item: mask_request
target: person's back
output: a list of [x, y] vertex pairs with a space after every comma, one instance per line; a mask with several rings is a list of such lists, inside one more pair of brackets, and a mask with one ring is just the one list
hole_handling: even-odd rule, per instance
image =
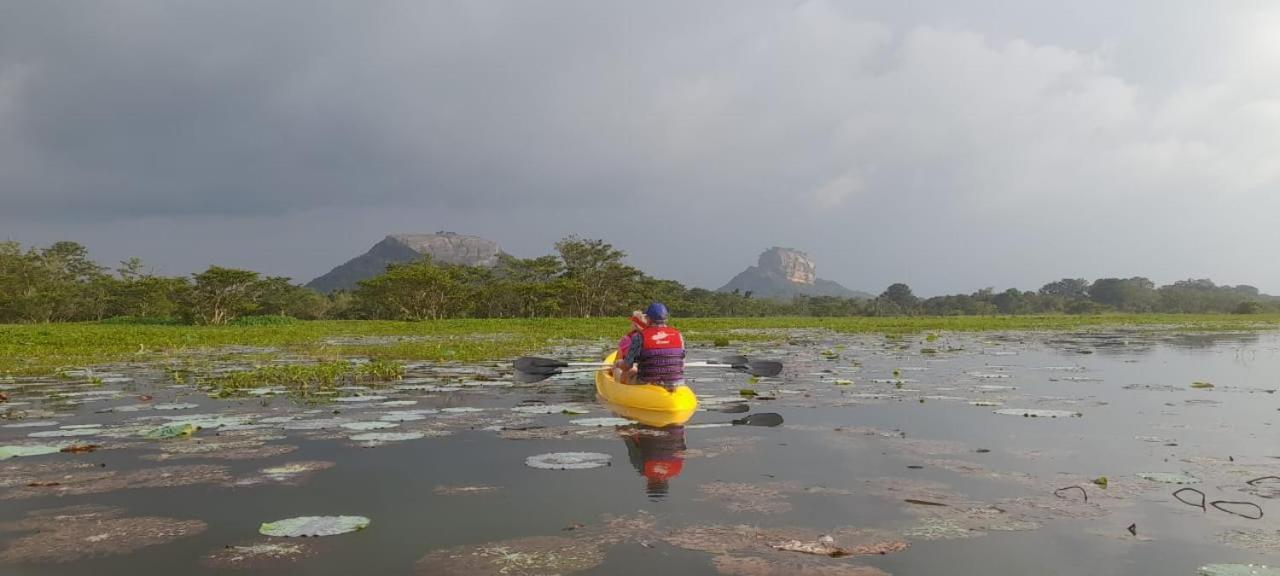
[[633, 365], [638, 368], [637, 380], [641, 383], [661, 384], [669, 389], [684, 384], [684, 364], [685, 352], [682, 334], [678, 330], [667, 325], [669, 313], [662, 303], [652, 303], [644, 313], [650, 325], [634, 337], [628, 351], [625, 366], [629, 367]]

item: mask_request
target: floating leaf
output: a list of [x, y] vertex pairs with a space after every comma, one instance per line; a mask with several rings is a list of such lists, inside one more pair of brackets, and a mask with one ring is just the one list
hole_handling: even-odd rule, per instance
[[570, 423], [575, 425], [593, 427], [600, 427], [623, 426], [634, 424], [634, 422], [625, 418], [607, 417], [602, 417], [598, 418], [587, 418], [571, 420]]
[[1190, 475], [1179, 473], [1155, 472], [1144, 472], [1136, 474], [1138, 477], [1155, 482], [1171, 484], [1194, 484], [1201, 483], [1199, 479]]
[[156, 410], [181, 410], [197, 408], [200, 405], [191, 403], [170, 403], [166, 404], [156, 404], [152, 407]]
[[265, 565], [296, 560], [309, 555], [311, 551], [307, 543], [297, 542], [266, 542], [239, 546], [227, 546], [208, 555], [203, 559], [203, 563], [216, 569], [257, 569]]
[[1039, 418], [1060, 418], [1081, 417], [1083, 413], [1063, 410], [1029, 409], [1010, 408], [993, 411], [995, 414]]
[[1190, 385], [1191, 388], [1196, 389], [1207, 389], [1214, 388], [1214, 385], [1212, 383], [1204, 382], [1195, 382]]
[[387, 396], [372, 395], [367, 396], [353, 396], [334, 398], [334, 402], [355, 403], [379, 401], [387, 400]]
[[148, 438], [157, 439], [165, 439], [185, 436], [189, 436], [198, 430], [197, 426], [189, 422], [179, 422], [165, 425], [145, 431], [141, 435]]
[[564, 452], [560, 453], [549, 453], [526, 457], [526, 465], [537, 469], [558, 470], [578, 470], [596, 468], [611, 465], [611, 456], [607, 454], [586, 452]]
[[393, 422], [375, 421], [359, 421], [340, 424], [340, 427], [351, 430], [364, 431], [395, 428], [399, 425]]
[[281, 537], [314, 537], [338, 535], [361, 530], [370, 525], [370, 520], [362, 516], [305, 516], [264, 523], [260, 526], [259, 531], [262, 535]]
[[1201, 567], [1198, 572], [1198, 576], [1280, 576], [1280, 568], [1274, 568], [1263, 565], [1245, 564], [1214, 564]]
[[88, 428], [63, 429], [35, 432], [28, 434], [28, 437], [37, 438], [72, 437], [81, 436], [88, 436], [95, 435], [101, 432], [101, 428], [94, 427]]
[[57, 453], [66, 445], [11, 445], [9, 446], [0, 446], [0, 460], [3, 460], [15, 457], [25, 457]]
[[425, 434], [421, 432], [370, 432], [351, 436], [350, 439], [357, 442], [377, 443], [414, 440], [425, 438]]

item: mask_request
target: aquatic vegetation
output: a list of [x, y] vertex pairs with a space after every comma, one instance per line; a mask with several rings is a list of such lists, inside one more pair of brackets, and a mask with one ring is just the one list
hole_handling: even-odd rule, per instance
[[304, 516], [263, 523], [259, 528], [259, 533], [267, 536], [286, 537], [315, 537], [339, 535], [362, 530], [368, 527], [371, 523], [368, 518], [361, 516]]
[[763, 514], [776, 514], [790, 511], [792, 507], [784, 493], [794, 493], [803, 490], [795, 483], [778, 483], [756, 484], [721, 482], [713, 482], [699, 486], [699, 490], [711, 500], [721, 505], [731, 512], [747, 512]]
[[1197, 573], [1200, 576], [1280, 576], [1280, 568], [1273, 567], [1269, 567], [1265, 565], [1243, 564], [1212, 564], [1200, 567]]
[[1197, 484], [1201, 482], [1198, 478], [1182, 473], [1156, 472], [1142, 472], [1137, 474], [1138, 477], [1149, 481], [1170, 484]]
[[92, 466], [84, 468], [33, 475], [24, 484], [0, 493], [0, 499], [19, 499], [49, 496], [64, 496], [96, 494], [128, 489], [140, 489], [209, 484], [223, 484], [231, 480], [227, 467], [214, 465], [188, 465], [151, 468], [121, 473]]
[[203, 533], [208, 526], [202, 521], [154, 517], [122, 517], [121, 509], [82, 506], [30, 512], [24, 520], [0, 525], [0, 532], [33, 532], [26, 535], [11, 539], [0, 553], [0, 562], [45, 563], [70, 562], [98, 556], [125, 554], [150, 546], [161, 544]]
[[610, 427], [625, 426], [634, 424], [634, 422], [625, 418], [607, 417], [601, 417], [599, 418], [587, 418], [571, 420], [570, 424], [589, 427]]
[[203, 564], [216, 570], [239, 569], [261, 570], [271, 566], [293, 562], [313, 554], [312, 546], [306, 542], [263, 542], [252, 544], [227, 546], [205, 556], [202, 560]]
[[1233, 529], [1221, 533], [1218, 538], [1221, 543], [1237, 549], [1271, 553], [1280, 553], [1280, 530], [1259, 528], [1251, 529]]
[[533, 468], [549, 470], [580, 470], [603, 467], [611, 465], [612, 457], [607, 454], [587, 452], [562, 452], [541, 454], [526, 458], [526, 465]]
[[758, 557], [721, 555], [713, 558], [713, 564], [718, 572], [730, 576], [890, 576], [886, 572], [874, 567], [849, 564], [845, 563], [817, 564], [775, 560]]
[[44, 445], [18, 445], [0, 446], [0, 460], [3, 460], [16, 457], [34, 456], [57, 453], [67, 445], [63, 444], [46, 444]]
[[[350, 437], [351, 441], [362, 443], [363, 446], [372, 447], [380, 445], [384, 443], [405, 441], [422, 439], [428, 436], [423, 432], [416, 431], [412, 432], [372, 432], [354, 435]], [[440, 431], [437, 436], [447, 434]]]
[[437, 485], [433, 490], [433, 494], [444, 496], [469, 495], [475, 495], [486, 494], [498, 491], [499, 487], [487, 485]]
[[190, 422], [178, 422], [164, 425], [144, 431], [140, 435], [147, 438], [158, 439], [163, 439], [174, 438], [193, 435], [198, 429], [198, 426]]
[[754, 527], [742, 525], [707, 525], [705, 526], [690, 526], [675, 530], [662, 537], [663, 541], [673, 546], [689, 550], [720, 554], [748, 550], [760, 545], [760, 532]]
[[1000, 409], [993, 412], [997, 414], [1037, 418], [1060, 418], [1083, 417], [1082, 413], [1074, 411], [1039, 409], [1028, 409], [1010, 408], [1008, 409]]
[[600, 546], [588, 540], [548, 536], [540, 536], [488, 543], [476, 546], [467, 545], [433, 551], [418, 561], [416, 568], [418, 574], [433, 576], [545, 576], [571, 573], [593, 568], [604, 562], [605, 552]]

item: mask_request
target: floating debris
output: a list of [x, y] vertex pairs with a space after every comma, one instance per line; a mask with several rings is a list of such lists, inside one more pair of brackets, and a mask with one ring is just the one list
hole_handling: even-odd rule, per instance
[[335, 463], [330, 461], [299, 461], [266, 468], [259, 470], [265, 477], [275, 482], [288, 483], [296, 483], [302, 479], [308, 477], [316, 472], [334, 467]]
[[634, 421], [623, 418], [609, 417], [602, 417], [598, 418], [587, 418], [571, 420], [570, 424], [589, 427], [612, 427], [632, 425]]
[[379, 395], [370, 395], [366, 396], [351, 396], [334, 398], [334, 402], [353, 403], [357, 403], [381, 401], [387, 400], [388, 397]]
[[1017, 416], [1036, 418], [1059, 418], [1082, 417], [1083, 413], [1063, 410], [1033, 409], [1023, 409], [1011, 408], [1007, 409], [994, 410], [994, 414]]
[[433, 576], [545, 576], [578, 572], [595, 567], [603, 563], [605, 556], [604, 550], [598, 545], [588, 540], [543, 536], [502, 541], [473, 546], [461, 546], [433, 551], [422, 558], [416, 565], [416, 573]]
[[732, 512], [746, 512], [764, 514], [777, 514], [790, 511], [792, 507], [783, 492], [801, 492], [799, 485], [788, 483], [750, 484], [744, 483], [712, 482], [698, 487], [702, 493]]
[[370, 520], [362, 516], [304, 516], [264, 523], [260, 527], [258, 532], [266, 536], [287, 537], [316, 537], [338, 535], [362, 530], [370, 525]]
[[202, 559], [202, 563], [209, 567], [219, 570], [230, 569], [261, 569], [282, 563], [294, 561], [309, 556], [313, 553], [308, 542], [264, 542], [255, 544], [228, 546], [209, 554]]
[[44, 427], [57, 426], [60, 422], [43, 420], [44, 421], [30, 421], [3, 425], [2, 427], [7, 429], [18, 428], [25, 428]]
[[34, 533], [11, 540], [0, 554], [0, 561], [30, 563], [53, 563], [70, 562], [100, 556], [127, 554], [142, 548], [165, 543], [202, 533], [208, 528], [204, 522], [197, 520], [183, 520], [159, 517], [121, 517], [122, 509], [88, 506], [80, 506], [32, 512], [23, 520], [5, 525], [6, 529]]
[[878, 568], [843, 563], [835, 564], [818, 564], [775, 560], [758, 557], [751, 557], [722, 555], [713, 558], [713, 564], [718, 572], [730, 576], [890, 576]]
[[437, 485], [433, 490], [434, 494], [443, 496], [472, 495], [486, 494], [498, 491], [500, 488], [496, 486], [484, 485]]
[[378, 421], [359, 421], [340, 424], [341, 428], [358, 431], [365, 431], [396, 428], [398, 424], [392, 422]]
[[371, 432], [367, 433], [354, 435], [349, 438], [353, 441], [364, 443], [364, 445], [372, 447], [383, 443], [416, 440], [425, 438], [426, 434], [422, 432]]
[[1280, 568], [1269, 567], [1265, 565], [1243, 564], [1213, 564], [1200, 567], [1198, 572], [1198, 576], [1280, 576]]
[[1190, 475], [1181, 473], [1155, 472], [1142, 472], [1135, 475], [1149, 481], [1170, 484], [1197, 484], [1201, 482], [1200, 479]]
[[49, 496], [64, 496], [96, 494], [128, 489], [139, 489], [184, 486], [202, 484], [221, 484], [231, 481], [227, 467], [212, 465], [188, 465], [144, 469], [121, 473], [92, 466], [71, 470], [51, 469], [47, 472], [35, 474], [22, 478], [23, 483], [0, 493], [0, 499], [18, 499]]
[[152, 409], [159, 410], [182, 410], [198, 408], [199, 404], [187, 403], [170, 403], [166, 404], [155, 404]]
[[527, 466], [538, 469], [555, 470], [580, 470], [610, 466], [612, 457], [607, 454], [587, 452], [562, 452], [560, 453], [548, 453], [528, 457], [525, 462]]
[[88, 428], [77, 428], [52, 430], [29, 433], [27, 437], [36, 438], [78, 437], [81, 436], [91, 436], [99, 434], [101, 429], [97, 427], [92, 427]]
[[1256, 529], [1235, 529], [1229, 530], [1219, 535], [1219, 541], [1226, 545], [1237, 549], [1273, 553], [1280, 553], [1280, 530], [1260, 528]]

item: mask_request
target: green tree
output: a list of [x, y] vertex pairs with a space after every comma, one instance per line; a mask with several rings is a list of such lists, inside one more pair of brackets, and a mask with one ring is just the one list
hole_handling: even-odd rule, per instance
[[439, 319], [461, 315], [469, 306], [470, 289], [459, 278], [455, 270], [449, 267], [437, 265], [427, 258], [418, 262], [390, 265], [385, 274], [360, 282], [353, 296], [366, 315], [373, 318], [408, 320], [414, 321]]
[[196, 322], [211, 325], [224, 325], [240, 316], [253, 313], [258, 307], [262, 286], [257, 272], [215, 266], [211, 266], [206, 271], [193, 275], [194, 283], [188, 294], [188, 311]]

